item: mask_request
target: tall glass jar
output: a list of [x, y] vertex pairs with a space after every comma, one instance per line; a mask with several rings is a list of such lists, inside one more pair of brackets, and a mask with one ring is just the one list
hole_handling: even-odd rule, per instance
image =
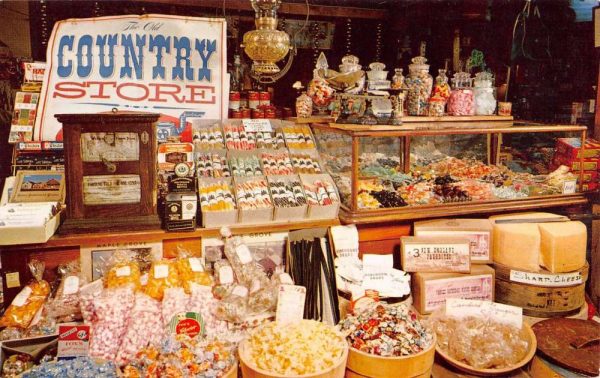
[[449, 115], [458, 116], [467, 116], [475, 114], [474, 99], [472, 84], [473, 79], [471, 78], [469, 73], [465, 72], [458, 72], [454, 74], [452, 81], [452, 89], [448, 100], [447, 109]]
[[495, 96], [493, 82], [494, 84], [494, 76], [489, 72], [480, 72], [475, 75], [474, 84], [475, 110], [475, 115], [492, 115], [495, 111], [497, 103]]
[[429, 101], [429, 115], [439, 117], [443, 116], [445, 112], [445, 107], [448, 99], [450, 95], [450, 87], [448, 83], [448, 79], [446, 75], [446, 69], [439, 69], [438, 74], [436, 78], [431, 97]]
[[392, 78], [391, 88], [394, 89], [402, 89], [404, 84], [405, 78], [403, 74], [403, 69], [401, 68], [397, 68], [396, 67], [394, 76]]
[[303, 92], [296, 100], [296, 113], [298, 118], [308, 118], [312, 115], [313, 107], [313, 100], [308, 96], [306, 92]]
[[432, 89], [433, 79], [429, 72], [429, 65], [426, 64], [427, 58], [420, 56], [412, 59], [413, 63], [409, 65], [409, 75], [406, 81], [408, 90], [407, 101], [407, 108], [408, 114], [412, 116], [427, 115], [427, 109], [428, 101], [430, 97]]

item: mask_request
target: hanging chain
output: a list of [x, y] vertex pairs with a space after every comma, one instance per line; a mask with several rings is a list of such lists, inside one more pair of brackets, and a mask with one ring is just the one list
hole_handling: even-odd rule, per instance
[[383, 26], [381, 22], [377, 22], [376, 33], [376, 52], [375, 61], [377, 62], [381, 62], [382, 52], [382, 30]]
[[42, 44], [45, 48], [47, 47], [48, 39], [49, 39], [48, 26], [49, 22], [48, 15], [48, 11], [47, 4], [46, 0], [40, 0], [40, 24]]
[[352, 39], [352, 22], [351, 18], [347, 18], [346, 23], [346, 55], [350, 55], [351, 53], [352, 47], [351, 43]]

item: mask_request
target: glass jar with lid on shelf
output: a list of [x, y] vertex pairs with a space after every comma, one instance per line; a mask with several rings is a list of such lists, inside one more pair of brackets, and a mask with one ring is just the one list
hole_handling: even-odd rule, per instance
[[475, 115], [492, 115], [495, 111], [497, 102], [494, 93], [495, 91], [493, 86], [494, 78], [490, 72], [480, 72], [475, 75], [474, 84]]
[[429, 72], [430, 65], [426, 64], [427, 59], [422, 56], [412, 58], [412, 64], [409, 65], [409, 75], [406, 81], [408, 90], [407, 101], [407, 107], [408, 115], [413, 116], [422, 116], [427, 115], [427, 105], [432, 91], [433, 79]]
[[447, 101], [450, 95], [450, 89], [447, 78], [445, 69], [440, 69], [433, 88], [432, 95], [429, 101], [429, 115], [432, 116], [440, 117], [444, 115]]
[[449, 115], [456, 116], [470, 116], [475, 114], [474, 97], [472, 86], [473, 80], [468, 72], [456, 72], [452, 79], [452, 89], [448, 100], [447, 109]]

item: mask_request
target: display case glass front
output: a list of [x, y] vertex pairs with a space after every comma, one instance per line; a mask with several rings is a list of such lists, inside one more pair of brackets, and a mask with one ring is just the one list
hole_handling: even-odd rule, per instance
[[555, 146], [565, 140], [580, 142], [585, 136], [585, 128], [577, 126], [528, 126], [494, 127], [474, 125], [469, 129], [419, 129], [387, 128], [383, 130], [374, 127], [333, 125], [313, 125], [314, 134], [326, 168], [333, 175], [341, 194], [344, 208], [343, 221], [358, 221], [379, 216], [388, 216], [390, 220], [434, 216], [436, 212], [447, 214], [462, 214], [498, 210], [506, 207], [520, 209], [563, 205], [567, 203], [580, 203], [586, 200], [577, 192], [582, 188], [577, 185], [585, 181], [576, 159], [565, 160]]

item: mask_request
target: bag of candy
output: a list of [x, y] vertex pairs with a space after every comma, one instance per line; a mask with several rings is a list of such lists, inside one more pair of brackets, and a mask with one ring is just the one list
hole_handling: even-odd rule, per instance
[[152, 298], [158, 300], [162, 300], [164, 295], [164, 291], [166, 288], [177, 287], [181, 287], [181, 283], [177, 267], [177, 265], [171, 260], [162, 259], [152, 263], [151, 270], [150, 268], [147, 284], [144, 289], [144, 292]]

